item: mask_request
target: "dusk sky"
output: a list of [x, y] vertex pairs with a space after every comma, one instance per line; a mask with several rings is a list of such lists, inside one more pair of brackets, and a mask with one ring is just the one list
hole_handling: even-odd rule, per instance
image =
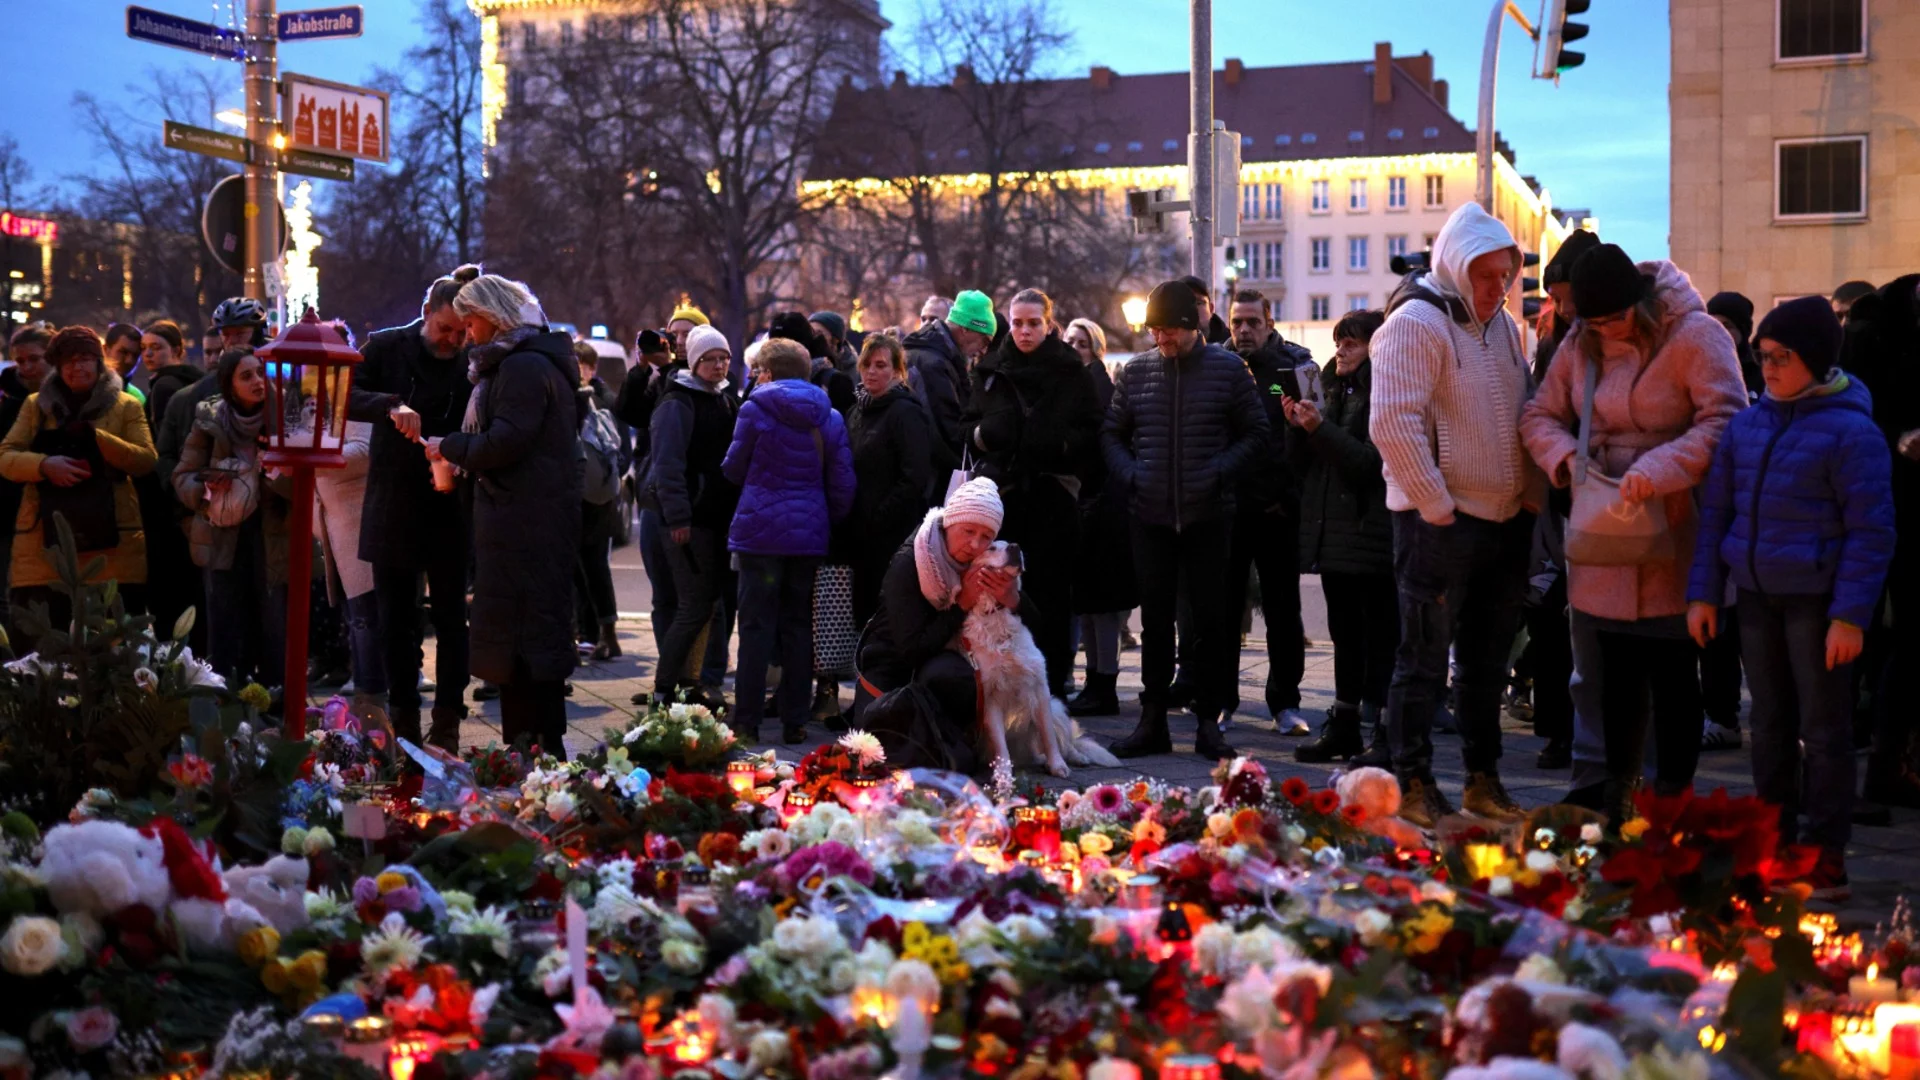
[[[1516, 150], [1521, 173], [1538, 176], [1559, 206], [1591, 208], [1605, 235], [1641, 259], [1664, 257], [1668, 247], [1668, 6], [1659, 0], [1597, 0], [1586, 17], [1593, 33], [1579, 45], [1588, 59], [1558, 86], [1528, 78], [1534, 46], [1510, 22], [1503, 42], [1498, 126]], [[228, 106], [241, 103], [239, 66], [125, 38], [125, 6], [108, 0], [0, 0], [14, 47], [0, 71], [0, 130], [17, 137], [39, 183], [52, 183], [106, 167], [71, 101], [82, 90], [116, 103], [130, 102], [154, 69], [216, 68], [232, 85]], [[1452, 111], [1472, 127], [1488, 5], [1464, 0], [1346, 0], [1317, 4], [1286, 0], [1215, 0], [1215, 62], [1237, 56], [1250, 66], [1370, 59], [1374, 41], [1390, 40], [1397, 54], [1433, 53], [1438, 77], [1450, 80]], [[1187, 5], [1179, 0], [1055, 0], [1057, 10], [1075, 34], [1074, 50], [1058, 62], [1062, 72], [1084, 72], [1088, 64], [1103, 63], [1124, 74], [1179, 70], [1187, 66]], [[379, 64], [394, 65], [416, 36], [412, 0], [364, 0], [368, 30], [363, 39], [283, 45], [281, 69], [346, 82], [361, 81]], [[224, 24], [236, 1], [149, 0], [146, 6]], [[913, 22], [918, 0], [882, 0], [883, 13], [901, 27]], [[1531, 18], [1538, 0], [1517, 0]]]

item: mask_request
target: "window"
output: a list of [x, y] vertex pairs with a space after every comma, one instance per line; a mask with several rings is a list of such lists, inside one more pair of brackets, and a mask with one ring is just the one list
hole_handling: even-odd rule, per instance
[[1311, 295], [1309, 299], [1309, 321], [1328, 321], [1331, 316], [1331, 304], [1330, 297], [1325, 295]]
[[1163, 142], [1163, 151], [1168, 152], [1172, 152], [1178, 149], [1179, 141], [1175, 139], [1168, 139]]
[[1793, 140], [1776, 142], [1776, 219], [1825, 219], [1864, 218], [1866, 214], [1865, 136], [1853, 136], [1826, 140]]
[[657, 14], [647, 14], [645, 22], [645, 37], [648, 42], [653, 42], [657, 40], [659, 32], [659, 18]]
[[1282, 197], [1283, 185], [1276, 183], [1265, 185], [1266, 217], [1270, 220], [1279, 220], [1282, 215]]
[[1292, 142], [1292, 136], [1289, 134], [1277, 134], [1274, 139], [1275, 146], [1289, 146]]
[[1140, 153], [1143, 149], [1143, 143], [1139, 141], [1129, 141], [1126, 148], [1129, 153]]
[[526, 104], [526, 72], [522, 70], [512, 70], [508, 73], [507, 86], [507, 98], [509, 106], [520, 107]]
[[708, 18], [708, 29], [710, 34], [719, 34], [721, 27], [721, 15], [718, 8], [709, 9]]
[[1108, 195], [1105, 189], [1095, 189], [1089, 193], [1090, 208], [1093, 217], [1097, 219], [1103, 219], [1107, 216], [1108, 202]]
[[1242, 201], [1241, 216], [1243, 220], [1256, 220], [1259, 216], [1259, 190], [1258, 185], [1246, 185], [1241, 188]]
[[1436, 208], [1443, 207], [1445, 203], [1444, 176], [1440, 175], [1426, 175], [1425, 179], [1425, 206], [1429, 208]]
[[1368, 270], [1369, 238], [1365, 236], [1350, 236], [1349, 241], [1348, 268], [1350, 272], [1359, 272]]
[[1422, 252], [1429, 252], [1432, 250], [1437, 234], [1424, 234]]
[[1404, 235], [1391, 235], [1386, 238], [1386, 247], [1389, 258], [1396, 257], [1404, 257], [1408, 250], [1408, 237]]
[[1346, 311], [1351, 312], [1366, 311], [1369, 306], [1367, 294], [1359, 293], [1347, 295], [1347, 304]]
[[1264, 259], [1262, 276], [1264, 280], [1273, 281], [1279, 281], [1283, 278], [1282, 263], [1282, 244], [1278, 242], [1270, 242], [1263, 245]]
[[1368, 204], [1368, 181], [1363, 178], [1351, 179], [1349, 185], [1349, 208], [1350, 212], [1366, 211]]
[[1326, 237], [1315, 237], [1310, 240], [1311, 262], [1310, 269], [1315, 272], [1329, 272], [1331, 265], [1331, 239]]
[[571, 21], [563, 19], [558, 24], [558, 31], [559, 43], [562, 49], [570, 48], [573, 43], [573, 26]]
[[1111, 149], [1111, 144], [1108, 142], [1100, 142], [1095, 144], [1094, 150], [1096, 154], [1103, 155], [1109, 154]]
[[1782, 61], [1862, 57], [1866, 56], [1866, 37], [1865, 0], [1777, 0], [1777, 16], [1776, 59]]
[[528, 52], [538, 49], [539, 37], [538, 27], [536, 23], [530, 21], [522, 24], [522, 49]]
[[1388, 177], [1388, 210], [1407, 209], [1407, 178], [1402, 176]]
[[1387, 138], [1391, 141], [1401, 141], [1404, 137], [1404, 130], [1396, 127], [1388, 129]]
[[1438, 126], [1428, 126], [1423, 129], [1423, 137], [1430, 139], [1439, 137], [1440, 132]]
[[1330, 182], [1326, 180], [1313, 180], [1311, 184], [1311, 211], [1315, 213], [1326, 213], [1330, 211]]
[[1317, 134], [1309, 132], [1301, 135], [1300, 142], [1304, 145], [1312, 145], [1317, 143]]

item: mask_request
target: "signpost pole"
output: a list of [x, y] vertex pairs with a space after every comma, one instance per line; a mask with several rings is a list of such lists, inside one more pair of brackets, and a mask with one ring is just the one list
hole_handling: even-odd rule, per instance
[[1189, 217], [1191, 233], [1190, 252], [1191, 272], [1211, 288], [1214, 239], [1213, 232], [1213, 96], [1211, 0], [1190, 0], [1190, 58]]
[[272, 260], [277, 251], [277, 37], [276, 0], [247, 0], [245, 98], [247, 136], [253, 147], [252, 158], [245, 168], [246, 244], [244, 294], [252, 299], [266, 300], [263, 265]]

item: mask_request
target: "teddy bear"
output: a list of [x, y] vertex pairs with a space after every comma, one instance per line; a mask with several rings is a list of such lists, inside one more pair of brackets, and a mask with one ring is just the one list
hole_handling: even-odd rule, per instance
[[238, 866], [224, 871], [223, 879], [228, 895], [224, 913], [229, 924], [227, 936], [235, 939], [244, 932], [257, 926], [271, 926], [283, 936], [308, 925], [305, 896], [310, 867], [305, 859], [281, 855], [260, 866]]
[[1337, 779], [1335, 787], [1343, 805], [1359, 805], [1364, 811], [1362, 828], [1393, 841], [1400, 849], [1412, 849], [1424, 846], [1424, 838], [1414, 826], [1397, 816], [1401, 807], [1402, 795], [1399, 783], [1392, 773], [1378, 767], [1363, 767], [1346, 772]]
[[157, 913], [165, 910], [172, 893], [162, 840], [116, 822], [96, 820], [57, 826], [44, 835], [41, 868], [50, 898], [60, 912], [103, 918], [133, 905], [145, 905]]

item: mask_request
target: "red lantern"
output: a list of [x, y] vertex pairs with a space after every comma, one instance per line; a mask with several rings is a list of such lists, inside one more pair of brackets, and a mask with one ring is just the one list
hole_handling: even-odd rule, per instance
[[353, 367], [362, 357], [310, 310], [302, 320], [285, 328], [271, 343], [254, 350], [263, 363], [268, 386], [265, 465], [291, 475], [294, 489], [289, 517], [288, 600], [283, 730], [288, 739], [304, 739], [307, 702], [306, 681], [310, 580], [315, 469], [343, 467], [346, 417]]

